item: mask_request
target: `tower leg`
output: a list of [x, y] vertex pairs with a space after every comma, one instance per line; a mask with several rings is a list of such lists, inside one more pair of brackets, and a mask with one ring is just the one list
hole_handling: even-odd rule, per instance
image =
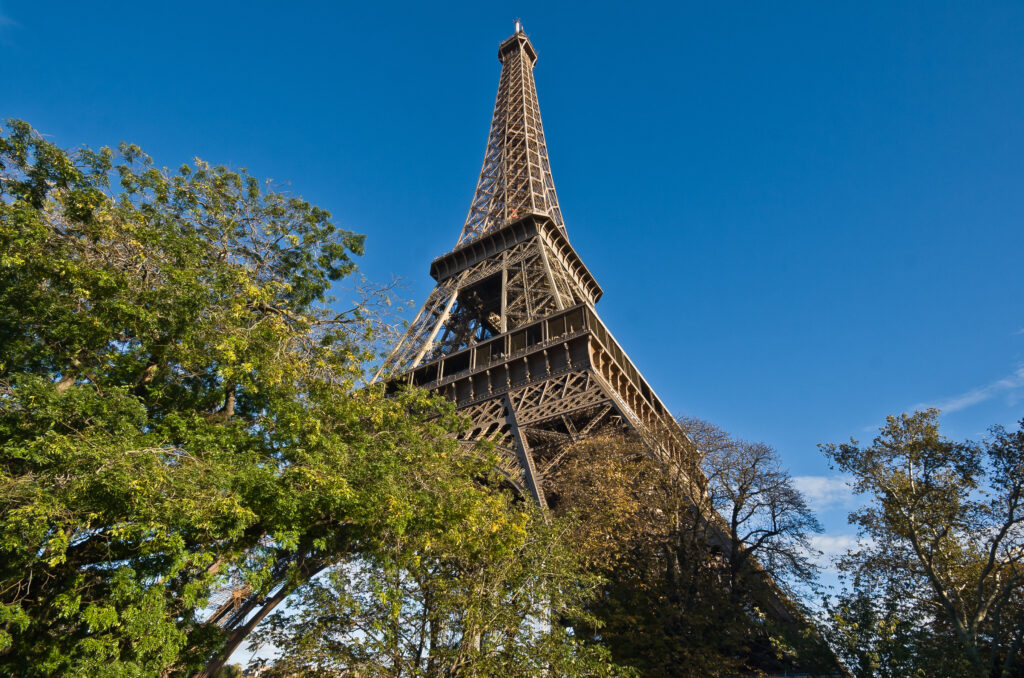
[[453, 306], [458, 296], [457, 288], [451, 295], [443, 311], [438, 318], [431, 332], [422, 345], [422, 346], [410, 365], [408, 369], [413, 369], [419, 365], [427, 351], [428, 351], [441, 328], [447, 320], [451, 312]]
[[517, 447], [517, 455], [523, 471], [525, 483], [539, 505], [543, 508], [547, 508], [546, 500], [538, 479], [535, 467], [530, 449], [519, 427], [514, 407], [509, 396], [505, 393], [506, 418]]

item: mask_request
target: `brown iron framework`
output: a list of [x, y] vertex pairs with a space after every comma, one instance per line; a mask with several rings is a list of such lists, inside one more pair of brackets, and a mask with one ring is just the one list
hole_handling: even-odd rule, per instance
[[501, 470], [512, 485], [546, 506], [545, 479], [563, 458], [567, 445], [610, 426], [635, 432], [658, 457], [679, 459], [695, 450], [686, 436], [594, 311], [603, 291], [568, 240], [554, 188], [532, 72], [538, 55], [518, 25], [516, 33], [500, 45], [498, 55], [502, 68], [483, 166], [464, 228], [455, 249], [433, 261], [429, 271], [438, 284], [377, 376], [430, 389], [449, 397], [474, 424], [461, 438], [468, 445], [484, 439], [493, 442], [502, 458]]

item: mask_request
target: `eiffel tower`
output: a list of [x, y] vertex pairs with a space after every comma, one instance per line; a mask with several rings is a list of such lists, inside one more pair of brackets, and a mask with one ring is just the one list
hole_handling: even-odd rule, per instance
[[[547, 507], [544, 477], [557, 466], [570, 445], [611, 427], [638, 435], [652, 455], [686, 467], [697, 456], [696, 448], [596, 314], [595, 306], [603, 292], [569, 241], [555, 192], [532, 72], [538, 55], [517, 21], [515, 33], [499, 45], [498, 56], [502, 69], [483, 165], [467, 218], [454, 250], [434, 260], [429, 270], [437, 285], [402, 338], [373, 378], [427, 388], [450, 398], [473, 425], [459, 438], [468, 448], [488, 439], [503, 456], [500, 469], [512, 486]], [[230, 633], [225, 654], [197, 675], [210, 677], [245, 639], [253, 624], [281, 601], [256, 594], [245, 586], [227, 586], [212, 597], [216, 607], [207, 621]], [[770, 614], [784, 623], [819, 637], [770, 579], [766, 603]], [[722, 548], [727, 538], [715, 516], [707, 516], [712, 544]], [[848, 675], [837, 665], [834, 675]]]
[[513, 35], [500, 44], [497, 54], [502, 67], [483, 165], [466, 220], [454, 249], [431, 263], [430, 274], [438, 283], [377, 376], [430, 389], [451, 399], [473, 425], [461, 438], [467, 445], [483, 439], [493, 441], [502, 457], [501, 470], [512, 485], [546, 507], [545, 477], [558, 463], [568, 445], [610, 427], [632, 431], [657, 457], [678, 459], [693, 450], [693, 445], [594, 310], [603, 291], [570, 242], [555, 191], [533, 75], [537, 53], [518, 21]]

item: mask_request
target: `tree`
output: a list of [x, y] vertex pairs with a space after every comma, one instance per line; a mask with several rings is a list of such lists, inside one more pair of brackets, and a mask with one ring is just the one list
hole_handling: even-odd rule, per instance
[[[495, 518], [492, 459], [462, 450], [449, 435], [463, 425], [451, 406], [413, 389], [386, 397], [381, 387], [360, 388], [376, 335], [372, 298], [339, 313], [331, 308], [330, 286], [351, 274], [364, 239], [334, 225], [327, 212], [241, 172], [196, 161], [173, 172], [156, 167], [137, 147], [63, 152], [20, 121], [10, 121], [0, 141], [0, 670], [8, 675], [127, 676], [216, 674], [235, 647], [291, 593], [345, 558], [383, 558], [403, 538], [459, 542], [467, 524]], [[219, 608], [209, 601], [219, 589], [238, 594]]]
[[703, 540], [704, 528], [693, 509], [688, 484], [675, 484], [675, 467], [663, 467], [649, 456], [645, 447], [635, 438], [614, 434], [594, 438], [575, 444], [546, 485], [558, 499], [552, 503], [557, 514], [580, 517], [571, 540], [586, 557], [590, 568], [606, 578], [602, 595], [588, 606], [590, 611], [600, 622], [600, 628], [580, 629], [590, 638], [607, 645], [615, 661], [639, 670], [640, 675], [684, 675], [701, 676], [739, 672], [744, 666], [742, 651], [726, 652], [743, 644], [742, 620], [733, 614], [717, 557]]
[[640, 440], [611, 434], [577, 444], [547, 483], [557, 492], [557, 511], [584, 516], [576, 542], [608, 580], [602, 597], [590, 607], [604, 626], [593, 634], [607, 644], [617, 662], [638, 668], [645, 675], [727, 675], [752, 670], [833, 669], [836, 663], [799, 608], [788, 602], [774, 581], [812, 582], [815, 570], [804, 552], [808, 531], [820, 528], [769, 447], [736, 441], [720, 429], [700, 420], [682, 421], [694, 444], [691, 458], [663, 462], [650, 457]]
[[968, 669], [959, 658], [950, 654], [947, 647], [956, 640], [937, 631], [920, 607], [900, 596], [872, 585], [855, 574], [849, 587], [844, 589], [835, 600], [827, 599], [823, 611], [826, 616], [825, 634], [837, 654], [856, 678], [923, 678], [964, 674]]
[[852, 475], [854, 491], [865, 496], [868, 504], [849, 515], [863, 537], [863, 546], [847, 555], [846, 567], [870, 589], [908, 602], [934, 638], [945, 639], [944, 668], [948, 675], [1009, 676], [1021, 671], [1024, 628], [1024, 421], [1015, 433], [996, 427], [982, 444], [951, 441], [940, 435], [936, 409], [890, 417], [870, 446], [862, 447], [856, 442], [821, 446], [837, 468]]
[[818, 574], [818, 568], [811, 558], [815, 552], [810, 542], [810, 535], [822, 532], [822, 527], [793, 483], [790, 474], [782, 468], [777, 452], [766, 444], [734, 440], [720, 429], [703, 421], [690, 419], [683, 422], [684, 427], [703, 454], [701, 468], [707, 481], [707, 504], [725, 520], [728, 537], [725, 556], [728, 564], [730, 590], [743, 591], [742, 580], [750, 576], [759, 577], [765, 572], [791, 596], [797, 595], [799, 587], [813, 586]]
[[276, 675], [299, 676], [344, 675], [379, 676], [593, 676], [629, 675], [609, 662], [606, 650], [578, 642], [564, 620], [585, 616], [582, 606], [600, 581], [581, 569], [580, 556], [566, 536], [570, 526], [563, 521], [546, 520], [540, 509], [506, 497], [504, 505], [496, 504], [489, 520], [466, 525], [459, 539], [435, 540], [413, 535], [372, 554], [349, 559], [301, 590], [287, 612], [275, 614], [253, 643], [270, 643], [281, 651], [275, 659], [259, 663]]

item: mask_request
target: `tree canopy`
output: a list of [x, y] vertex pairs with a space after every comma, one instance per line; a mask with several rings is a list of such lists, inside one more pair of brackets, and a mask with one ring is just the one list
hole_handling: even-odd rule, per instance
[[822, 446], [837, 468], [853, 476], [853, 489], [867, 500], [864, 506], [849, 515], [861, 532], [862, 543], [842, 561], [853, 586], [831, 605], [833, 642], [859, 675], [1014, 676], [1024, 669], [1024, 421], [1013, 433], [996, 426], [982, 443], [951, 441], [939, 432], [938, 411], [928, 410], [889, 418], [870, 446], [855, 442]]
[[794, 593], [797, 585], [813, 582], [816, 572], [808, 557], [807, 535], [820, 528], [786, 473], [779, 468], [775, 451], [765, 445], [737, 440], [709, 423], [689, 418], [681, 421], [700, 453], [693, 458], [668, 462], [651, 457], [639, 439], [614, 433], [578, 443], [548, 483], [557, 494], [556, 513], [580, 516], [574, 541], [605, 580], [601, 595], [587, 607], [601, 626], [590, 633], [607, 646], [616, 662], [636, 668], [643, 675], [702, 676], [802, 670], [829, 673], [839, 668]]

